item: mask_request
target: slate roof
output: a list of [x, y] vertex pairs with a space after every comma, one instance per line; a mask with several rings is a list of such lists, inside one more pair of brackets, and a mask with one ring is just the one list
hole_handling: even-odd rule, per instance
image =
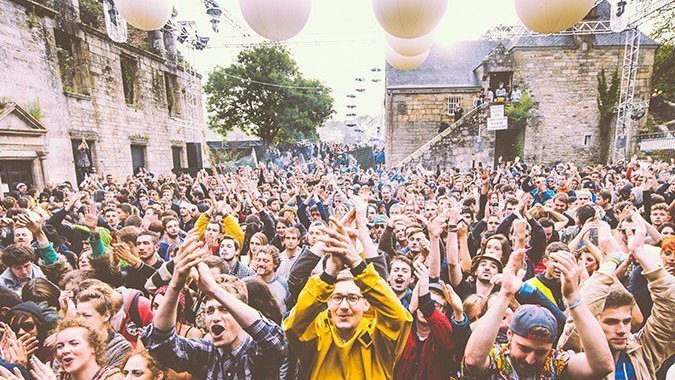
[[385, 68], [386, 88], [391, 89], [420, 88], [447, 88], [480, 87], [479, 81], [472, 69], [480, 64], [485, 57], [498, 45], [498, 41], [486, 40], [477, 41], [465, 41], [457, 43], [448, 48], [437, 45], [432, 48], [426, 61], [416, 69], [404, 71], [396, 69], [387, 63]]
[[[426, 62], [414, 70], [403, 71], [394, 68], [387, 63], [385, 71], [386, 89], [429, 88], [450, 88], [479, 87], [479, 82], [473, 70], [481, 64], [483, 60], [498, 44], [497, 40], [462, 41], [449, 48], [434, 46]], [[571, 47], [576, 46], [573, 36], [551, 35], [539, 35], [503, 41], [505, 47], [509, 50], [516, 48], [521, 49], [527, 49], [565, 47]], [[623, 47], [625, 43], [627, 32], [620, 33], [600, 34], [594, 35], [594, 46], [603, 47]], [[606, 0], [598, 5], [597, 14], [593, 19], [606, 20], [610, 19], [610, 5]], [[642, 47], [657, 47], [659, 44], [641, 32], [640, 41]]]

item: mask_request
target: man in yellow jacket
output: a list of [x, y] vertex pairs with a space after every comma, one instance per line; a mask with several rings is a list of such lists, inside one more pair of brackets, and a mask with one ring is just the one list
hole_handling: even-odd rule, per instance
[[[322, 247], [323, 253], [329, 255], [324, 272], [319, 276], [312, 276], [301, 292], [296, 305], [283, 323], [290, 345], [299, 358], [301, 366], [301, 379], [392, 379], [396, 361], [404, 348], [412, 323], [412, 316], [402, 305], [385, 280], [378, 275], [372, 264], [366, 265], [349, 237], [332, 229], [326, 229], [326, 236], [323, 240], [327, 245]], [[350, 268], [349, 272], [341, 271], [344, 265]]]

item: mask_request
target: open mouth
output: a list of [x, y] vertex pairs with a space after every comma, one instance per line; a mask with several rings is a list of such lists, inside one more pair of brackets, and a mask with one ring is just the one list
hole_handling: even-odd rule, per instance
[[396, 278], [395, 280], [394, 278], [394, 283], [397, 285], [403, 285], [404, 281], [402, 278]]
[[223, 326], [219, 325], [213, 325], [211, 328], [211, 334], [213, 337], [217, 337], [221, 335], [225, 330], [225, 329]]
[[68, 366], [72, 363], [74, 359], [70, 357], [66, 358], [64, 358], [63, 357], [62, 362], [64, 366]]

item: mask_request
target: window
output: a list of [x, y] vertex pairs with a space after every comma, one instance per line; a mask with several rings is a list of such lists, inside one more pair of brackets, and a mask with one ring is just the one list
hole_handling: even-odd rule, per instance
[[590, 134], [586, 134], [585, 136], [584, 134], [583, 146], [585, 147], [589, 147], [591, 144], [592, 135]]
[[164, 74], [165, 89], [167, 104], [167, 108], [171, 116], [176, 116], [180, 114], [180, 87], [178, 83], [178, 79], [176, 75], [166, 72]]
[[182, 167], [182, 152], [183, 148], [181, 147], [174, 146], [172, 148], [173, 168], [174, 172], [178, 173]]
[[400, 104], [399, 102], [397, 106], [398, 114], [401, 115], [406, 115], [407, 113], [407, 108], [406, 103], [402, 102]]
[[202, 156], [201, 143], [192, 143], [188, 142], [186, 145], [188, 168], [193, 169], [202, 169], [203, 167]]
[[146, 147], [142, 145], [131, 145], [132, 165], [134, 174], [138, 173], [138, 168], [146, 166], [146, 157], [145, 155], [146, 151]]
[[84, 55], [84, 43], [78, 38], [62, 31], [58, 29], [54, 29], [57, 57], [63, 90], [69, 93], [89, 95], [88, 76], [88, 65]]
[[120, 56], [121, 63], [122, 81], [125, 100], [126, 104], [134, 104], [136, 100], [135, 86], [137, 77], [138, 64], [135, 58], [127, 56]]
[[461, 96], [463, 95], [450, 95], [448, 99], [448, 111], [449, 115], [454, 115], [456, 110], [461, 107], [463, 97]]

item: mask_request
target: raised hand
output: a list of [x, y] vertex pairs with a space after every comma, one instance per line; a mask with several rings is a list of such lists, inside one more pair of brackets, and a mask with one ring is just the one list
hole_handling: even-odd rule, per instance
[[204, 249], [204, 244], [198, 241], [195, 237], [191, 237], [183, 243], [174, 260], [175, 265], [174, 268], [174, 272], [171, 280], [176, 286], [183, 287], [192, 269], [197, 266], [202, 259], [208, 255], [208, 251]]
[[15, 225], [18, 227], [24, 227], [31, 231], [34, 235], [38, 234], [41, 230], [40, 223], [32, 218], [26, 214], [20, 214], [16, 216], [16, 220]]
[[19, 337], [19, 341], [24, 348], [26, 353], [27, 357], [31, 357], [38, 350], [39, 346], [39, 342], [36, 336], [25, 333]]
[[581, 274], [580, 268], [575, 258], [572, 253], [565, 251], [559, 251], [551, 253], [550, 261], [552, 259], [552, 265], [561, 272], [561, 285], [562, 295], [569, 304], [572, 302], [576, 301], [579, 296], [578, 292], [579, 290], [580, 272]]
[[526, 252], [525, 248], [521, 248], [512, 253], [503, 271], [501, 279], [501, 291], [510, 297], [514, 297], [516, 293], [520, 290], [523, 284], [522, 280], [525, 274], [525, 270], [523, 268]]
[[208, 266], [204, 263], [200, 261], [197, 265], [197, 271], [198, 275], [197, 280], [197, 285], [200, 290], [206, 294], [212, 294], [215, 288], [219, 286], [216, 280]]
[[448, 223], [447, 218], [447, 213], [445, 214], [438, 215], [430, 221], [427, 225], [427, 229], [431, 238], [439, 238], [443, 232], [447, 227]]
[[85, 207], [85, 212], [84, 216], [83, 225], [89, 229], [93, 233], [97, 231], [97, 227], [99, 218], [103, 211], [97, 211], [96, 204], [92, 203]]
[[418, 280], [418, 295], [422, 296], [429, 293], [429, 270], [422, 261], [423, 260], [419, 259], [413, 262], [413, 267], [414, 273]]
[[440, 283], [442, 291], [444, 298], [453, 311], [453, 320], [460, 322], [463, 320], [463, 304], [462, 300], [459, 296], [450, 285], [448, 285], [441, 281]]
[[113, 249], [113, 253], [115, 257], [119, 260], [125, 261], [135, 268], [139, 267], [142, 263], [141, 259], [136, 256], [132, 253], [131, 249], [128, 244], [124, 243], [115, 243], [112, 245]]
[[336, 255], [342, 259], [345, 264], [352, 268], [356, 267], [362, 260], [361, 256], [358, 253], [353, 240], [349, 235], [346, 229], [342, 225], [338, 224], [336, 220], [332, 218], [333, 227], [325, 228], [323, 230], [324, 234], [318, 239], [326, 244], [325, 252], [332, 255]]

